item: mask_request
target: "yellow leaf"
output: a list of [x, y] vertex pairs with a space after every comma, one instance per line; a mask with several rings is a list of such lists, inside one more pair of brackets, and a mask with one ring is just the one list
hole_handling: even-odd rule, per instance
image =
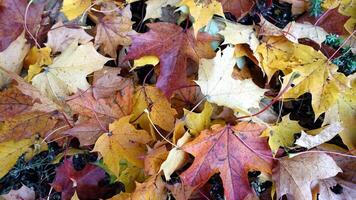
[[188, 110], [184, 109], [185, 121], [186, 124], [189, 129], [191, 134], [194, 135], [198, 134], [203, 130], [209, 127], [211, 120], [211, 116], [213, 112], [213, 107], [209, 102], [205, 102], [203, 111], [201, 113], [197, 113], [191, 112]]
[[328, 9], [333, 9], [339, 6], [339, 5], [341, 1], [342, 0], [324, 0], [322, 3], [322, 7], [327, 10]]
[[43, 68], [39, 65], [37, 64], [33, 64], [29, 66], [28, 73], [26, 77], [24, 79], [29, 82], [33, 79], [33, 77], [40, 73], [42, 69]]
[[29, 52], [25, 58], [24, 63], [27, 66], [37, 64], [40, 66], [44, 65], [48, 65], [52, 63], [52, 60], [50, 56], [51, 54], [51, 48], [47, 47], [44, 47], [39, 49], [36, 47], [32, 47]]
[[294, 56], [298, 61], [299, 65], [293, 68], [293, 72], [284, 77], [282, 88], [286, 88], [289, 83], [293, 85], [282, 95], [282, 98], [296, 98], [309, 91], [312, 95], [312, 105], [315, 115], [315, 119], [335, 103], [338, 95], [347, 85], [346, 78], [344, 74], [337, 72], [337, 66], [329, 62], [327, 58], [319, 51], [315, 51], [312, 47], [304, 45], [296, 44], [294, 51]]
[[182, 147], [182, 146], [193, 139], [189, 132], [187, 132], [177, 141], [177, 146], [170, 150], [166, 160], [163, 162], [160, 168], [160, 172], [162, 170], [165, 176], [166, 180], [170, 180], [170, 177], [172, 173], [183, 166], [188, 158], [188, 154], [184, 151], [179, 148]]
[[71, 200], [79, 200], [79, 198], [76, 191], [75, 192], [74, 194], [71, 198]]
[[134, 60], [134, 64], [133, 68], [130, 69], [130, 71], [134, 70], [140, 67], [147, 65], [152, 65], [154, 66], [158, 64], [159, 63], [159, 59], [155, 56], [144, 56], [138, 59]]
[[119, 177], [118, 176], [118, 181], [119, 181], [125, 185], [125, 192], [133, 192], [135, 188], [135, 182], [142, 182], [146, 179], [145, 178], [143, 169], [129, 164], [125, 169], [121, 171]]
[[209, 20], [210, 21], [214, 14], [224, 17], [223, 9], [221, 3], [215, 0], [205, 1], [204, 1], [182, 0], [178, 5], [180, 6], [185, 5], [189, 8], [189, 12], [192, 16], [194, 19], [193, 27], [194, 29], [194, 35], [196, 36], [199, 30], [203, 27], [208, 24]]
[[135, 104], [134, 104], [132, 120], [134, 120], [143, 128], [148, 131], [151, 130], [147, 115], [144, 111], [146, 109], [150, 110], [150, 115], [152, 120], [154, 124], [158, 126], [164, 130], [169, 131], [173, 130], [175, 121], [175, 116], [177, 113], [175, 109], [171, 108], [171, 104], [159, 89], [155, 87], [150, 86], [146, 86], [143, 88], [139, 88], [135, 95]]
[[291, 121], [288, 114], [287, 116], [282, 117], [282, 121], [271, 127], [264, 130], [261, 136], [269, 136], [269, 140], [268, 142], [274, 156], [279, 148], [280, 147], [289, 147], [293, 145], [294, 143], [294, 134], [299, 133], [302, 131], [302, 127], [298, 124], [298, 121]]
[[219, 51], [214, 59], [201, 59], [200, 62], [199, 73], [198, 71], [199, 78], [196, 82], [200, 87], [203, 94], [206, 95], [208, 101], [222, 106], [226, 106], [232, 109], [245, 113], [249, 113], [253, 110], [259, 110], [259, 102], [263, 97], [266, 90], [258, 87], [251, 79], [237, 80], [232, 77], [232, 73], [234, 69], [235, 62], [234, 55], [234, 47], [227, 47], [223, 52]]
[[63, 5], [61, 11], [62, 12], [63, 12], [68, 19], [68, 20], [72, 20], [83, 14], [90, 6], [91, 4], [91, 0], [65, 0], [63, 1]]
[[109, 125], [110, 132], [104, 134], [99, 137], [95, 144], [93, 151], [100, 152], [103, 158], [104, 163], [108, 168], [115, 176], [119, 177], [120, 171], [120, 160], [125, 159], [129, 162], [138, 167], [143, 167], [143, 161], [142, 157], [146, 151], [145, 143], [146, 145], [151, 139], [150, 135], [144, 130], [136, 130], [134, 126], [129, 123], [131, 116], [125, 116], [114, 122]]
[[32, 79], [32, 85], [39, 89], [42, 94], [52, 99], [57, 101], [62, 100], [67, 96], [78, 91], [78, 89], [85, 90], [89, 88], [89, 84], [86, 79], [87, 75], [102, 68], [105, 63], [111, 59], [103, 56], [97, 52], [92, 43], [90, 43], [78, 46], [76, 41], [69, 46], [61, 55], [55, 58], [52, 64], [45, 68], [44, 72], [37, 75]]
[[324, 123], [330, 124], [336, 121], [341, 122], [343, 129], [339, 134], [343, 142], [350, 150], [354, 150], [356, 147], [356, 136], [355, 132], [356, 128], [356, 98], [355, 93], [356, 95], [355, 83], [352, 88], [347, 89], [344, 93], [339, 94], [336, 103], [332, 107], [328, 109], [325, 115]]

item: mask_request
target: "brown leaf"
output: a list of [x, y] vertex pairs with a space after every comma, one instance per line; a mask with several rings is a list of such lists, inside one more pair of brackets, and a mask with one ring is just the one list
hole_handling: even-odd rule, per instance
[[235, 127], [227, 126], [223, 127], [220, 125], [211, 126], [212, 130], [203, 130], [197, 138], [183, 147], [183, 149], [194, 156], [195, 160], [190, 168], [181, 174], [181, 178], [184, 184], [195, 186], [202, 186], [214, 174], [219, 172], [223, 182], [225, 198], [229, 200], [242, 199], [254, 193], [249, 185], [248, 175], [248, 171], [257, 170], [267, 173], [271, 173], [272, 164], [271, 155], [271, 151], [269, 150], [266, 138], [259, 137], [261, 132], [266, 128], [260, 125], [245, 122], [241, 122]]
[[331, 157], [324, 153], [304, 153], [291, 158], [286, 158], [280, 159], [277, 166], [273, 169], [273, 173], [272, 178], [276, 185], [277, 200], [279, 199], [284, 195], [291, 196], [297, 200], [312, 200], [311, 185], [312, 181], [320, 179], [324, 179], [329, 178], [334, 176], [338, 173], [342, 171]]
[[147, 175], [151, 175], [151, 176], [157, 173], [159, 170], [162, 163], [166, 158], [168, 154], [168, 152], [165, 146], [160, 146], [160, 147], [149, 150], [144, 160], [144, 166], [145, 174]]
[[131, 199], [134, 200], [162, 200], [167, 198], [167, 193], [165, 188], [165, 184], [160, 176], [152, 176], [147, 180], [143, 183], [137, 183], [137, 184], [135, 192], [131, 195]]
[[130, 18], [123, 16], [108, 15], [103, 17], [102, 17], [97, 25], [97, 33], [95, 37], [95, 44], [100, 45], [100, 50], [106, 54], [110, 55], [110, 57], [117, 58], [117, 49], [119, 45], [126, 46], [131, 45], [131, 38], [127, 34], [132, 31], [132, 23]]
[[28, 111], [31, 107], [33, 103], [32, 99], [28, 96], [22, 93], [17, 88], [13, 87], [1, 91], [0, 94], [0, 121], [4, 121], [8, 118], [14, 117], [14, 116], [26, 111]]
[[251, 10], [255, 3], [254, 1], [248, 0], [217, 0], [222, 4], [224, 12], [229, 12], [234, 15], [237, 19], [239, 19], [241, 18]]
[[0, 142], [6, 141], [12, 139], [18, 140], [21, 139], [28, 138], [35, 134], [39, 134], [43, 137], [46, 133], [54, 127], [57, 122], [57, 120], [52, 117], [52, 113], [47, 113], [36, 111], [24, 113], [15, 116], [6, 120], [3, 124], [0, 124]]
[[181, 183], [176, 183], [172, 185], [166, 184], [166, 187], [169, 189], [176, 200], [185, 200], [190, 199], [190, 197], [195, 189], [195, 188], [188, 185], [185, 185]]

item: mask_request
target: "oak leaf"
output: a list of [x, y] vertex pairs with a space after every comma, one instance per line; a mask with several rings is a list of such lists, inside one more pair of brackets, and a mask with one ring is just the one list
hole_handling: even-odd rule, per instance
[[291, 196], [297, 200], [312, 200], [311, 185], [312, 181], [317, 180], [329, 178], [334, 176], [338, 173], [342, 171], [331, 157], [324, 153], [304, 153], [291, 158], [284, 158], [280, 159], [277, 166], [273, 169], [273, 173], [272, 178], [276, 185], [277, 200], [279, 199], [284, 195]]
[[46, 45], [46, 46], [51, 48], [53, 52], [53, 53], [62, 52], [69, 47], [72, 43], [76, 41], [80, 44], [85, 44], [91, 42], [89, 41], [93, 39], [94, 38], [87, 33], [86, 33], [84, 29], [80, 27], [73, 27], [72, 29], [70, 25], [66, 25], [61, 21], [58, 22], [52, 26], [47, 35], [48, 39]]
[[242, 199], [254, 193], [249, 185], [248, 172], [255, 170], [271, 174], [272, 164], [271, 153], [268, 147], [267, 140], [259, 136], [264, 129], [261, 125], [244, 122], [242, 122], [235, 126], [227, 126], [215, 125], [210, 128], [213, 130], [203, 130], [195, 140], [183, 146], [183, 150], [193, 155], [195, 159], [192, 165], [184, 172], [180, 176], [184, 184], [192, 186], [201, 186], [208, 181], [211, 176], [219, 172], [223, 182], [225, 198], [229, 200]]
[[143, 161], [142, 157], [146, 151], [145, 144], [149, 142], [151, 139], [150, 135], [144, 130], [137, 130], [134, 126], [129, 123], [131, 116], [123, 117], [109, 125], [109, 133], [104, 134], [98, 138], [95, 144], [93, 151], [100, 152], [103, 158], [104, 163], [114, 174], [114, 175], [118, 176], [120, 172], [120, 168], [119, 163], [121, 159], [125, 159], [129, 162], [138, 167], [143, 167]]
[[200, 33], [197, 39], [195, 39], [190, 31], [185, 32], [182, 28], [174, 24], [160, 22], [156, 23], [146, 24], [150, 28], [149, 32], [132, 36], [132, 44], [126, 57], [125, 58], [126, 60], [135, 59], [150, 55], [159, 57], [160, 63], [160, 71], [156, 85], [156, 87], [163, 91], [166, 96], [170, 97], [173, 91], [187, 84], [186, 71], [188, 58], [196, 62], [202, 57], [209, 57], [215, 54], [214, 53], [209, 42], [213, 39], [206, 34]]
[[265, 90], [260, 88], [252, 82], [252, 79], [236, 80], [232, 77], [232, 73], [236, 62], [234, 58], [234, 47], [227, 47], [224, 51], [219, 51], [214, 59], [200, 59], [199, 75], [199, 79], [195, 82], [200, 86], [202, 92], [206, 97], [209, 102], [215, 103], [222, 106], [226, 106], [235, 110], [240, 111], [244, 113], [250, 113], [252, 109], [259, 109], [259, 102], [263, 97]]
[[102, 68], [105, 63], [110, 60], [110, 59], [103, 56], [96, 51], [92, 43], [90, 43], [78, 46], [76, 41], [74, 42], [59, 56], [54, 59], [53, 64], [49, 65], [45, 70], [45, 71], [35, 76], [32, 80], [32, 84], [41, 91], [42, 94], [45, 95], [55, 101], [59, 101], [63, 100], [67, 96], [78, 91], [78, 89], [85, 90], [89, 88], [89, 84], [86, 79], [86, 76], [91, 73]]

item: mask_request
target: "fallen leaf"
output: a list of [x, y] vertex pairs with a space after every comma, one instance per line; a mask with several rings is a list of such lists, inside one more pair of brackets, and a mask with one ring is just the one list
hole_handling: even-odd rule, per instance
[[46, 46], [51, 48], [53, 52], [53, 53], [62, 52], [66, 49], [74, 42], [76, 42], [80, 44], [86, 44], [90, 42], [90, 41], [94, 38], [87, 33], [86, 33], [84, 29], [80, 27], [70, 28], [70, 25], [65, 25], [61, 20], [54, 25], [52, 27], [49, 31], [47, 35], [48, 35], [48, 39], [46, 45]]
[[243, 199], [248, 196], [254, 194], [249, 185], [248, 175], [248, 171], [256, 170], [270, 174], [272, 167], [271, 153], [268, 147], [267, 140], [259, 136], [264, 129], [261, 125], [244, 122], [242, 122], [235, 126], [227, 126], [215, 125], [210, 128], [213, 130], [203, 130], [195, 140], [183, 146], [183, 150], [193, 155], [195, 159], [192, 165], [180, 175], [183, 183], [192, 186], [202, 186], [214, 174], [219, 172], [224, 185], [224, 194], [227, 199]]
[[128, 35], [132, 30], [132, 23], [130, 18], [123, 16], [107, 15], [100, 19], [97, 25], [97, 33], [95, 37], [95, 44], [100, 46], [100, 50], [106, 54], [110, 55], [110, 57], [115, 58], [117, 57], [117, 49], [119, 45], [126, 46], [131, 45], [131, 39]]
[[338, 122], [334, 123], [333, 123], [326, 127], [320, 132], [316, 135], [309, 135], [307, 134], [303, 131], [301, 131], [301, 137], [296, 140], [295, 144], [309, 149], [317, 146], [326, 142], [330, 140], [343, 130], [343, 129], [340, 123]]
[[[1, 26], [0, 31], [0, 52], [1, 52], [8, 48], [10, 44], [24, 32], [24, 26], [25, 22], [24, 15], [28, 2], [27, 0], [19, 0], [15, 1], [11, 0], [2, 0], [0, 3], [0, 22]], [[26, 23], [29, 31], [35, 36], [39, 26], [42, 19], [41, 15], [45, 4], [41, 3], [32, 2], [29, 6], [27, 15], [27, 19]], [[19, 52], [15, 50], [14, 52]]]
[[165, 146], [160, 146], [160, 147], [149, 150], [144, 160], [144, 166], [145, 174], [151, 176], [157, 174], [160, 169], [161, 164], [164, 162], [168, 155], [168, 152]]
[[52, 185], [55, 191], [61, 192], [61, 198], [64, 200], [70, 200], [73, 195], [74, 195], [75, 191], [80, 199], [105, 198], [116, 190], [114, 187], [106, 186], [99, 183], [106, 177], [104, 170], [92, 164], [86, 164], [84, 168], [78, 171], [73, 167], [73, 163], [72, 158], [68, 159], [65, 159], [61, 165], [56, 168], [56, 175]]
[[185, 163], [188, 158], [189, 155], [181, 149], [182, 146], [193, 139], [189, 132], [185, 132], [185, 133], [177, 142], [177, 146], [170, 150], [166, 159], [162, 164], [160, 167], [160, 171], [162, 170], [164, 174], [166, 180], [168, 181], [172, 178], [170, 176], [178, 169], [180, 169]]
[[278, 123], [266, 129], [262, 134], [262, 136], [268, 136], [269, 138], [268, 143], [272, 151], [273, 155], [275, 155], [280, 147], [290, 147], [294, 145], [295, 138], [294, 135], [301, 132], [303, 129], [298, 123], [298, 121], [294, 121], [290, 120], [289, 114], [285, 116], [283, 116], [281, 122]]
[[0, 197], [5, 199], [6, 200], [35, 200], [36, 198], [35, 193], [36, 192], [32, 190], [34, 189], [29, 188], [25, 185], [22, 185], [20, 189], [16, 190], [11, 190], [9, 193], [1, 195]]
[[93, 151], [100, 152], [103, 158], [104, 163], [114, 174], [118, 176], [120, 172], [120, 168], [119, 163], [121, 159], [125, 159], [129, 162], [138, 167], [144, 167], [142, 157], [146, 150], [144, 145], [150, 141], [151, 139], [150, 135], [144, 130], [137, 130], [134, 126], [129, 123], [131, 116], [126, 116], [110, 124], [109, 129], [110, 133], [106, 133], [99, 137], [95, 144]]
[[331, 157], [324, 153], [304, 153], [291, 158], [284, 158], [280, 159], [277, 166], [273, 170], [272, 178], [276, 185], [277, 199], [280, 199], [284, 194], [297, 200], [312, 200], [311, 185], [312, 181], [317, 180], [329, 178], [334, 176], [338, 173], [342, 171]]
[[28, 138], [36, 134], [43, 136], [54, 127], [57, 121], [52, 115], [54, 113], [47, 113], [36, 111], [31, 111], [33, 112], [28, 112], [20, 114], [8, 119], [1, 124], [0, 125], [0, 142], [7, 141], [14, 139], [18, 140], [21, 139]]
[[36, 47], [32, 47], [26, 57], [24, 62], [29, 65], [28, 75], [25, 78], [26, 81], [31, 81], [33, 77], [41, 72], [43, 66], [52, 64], [52, 60], [50, 56], [51, 54], [51, 49], [48, 47], [41, 48], [39, 49]]
[[63, 100], [67, 96], [78, 91], [78, 89], [85, 90], [89, 88], [89, 84], [86, 79], [86, 76], [91, 73], [102, 68], [105, 63], [110, 60], [110, 59], [103, 56], [96, 51], [92, 43], [90, 43], [78, 46], [76, 41], [74, 42], [59, 56], [54, 59], [53, 64], [49, 65], [45, 70], [45, 71], [35, 76], [32, 80], [32, 84], [41, 91], [42, 94], [45, 95], [55, 101], [59, 101]]
[[254, 1], [246, 0], [217, 0], [222, 4], [224, 12], [229, 12], [234, 15], [237, 19], [241, 19], [244, 16], [252, 9], [255, 4], [255, 2]]
[[156, 87], [163, 91], [166, 96], [170, 97], [173, 91], [187, 84], [186, 72], [187, 64], [187, 59], [189, 58], [197, 62], [200, 57], [209, 57], [215, 54], [210, 46], [209, 41], [211, 41], [211, 37], [206, 34], [199, 34], [196, 40], [191, 32], [192, 31], [184, 32], [182, 28], [174, 24], [160, 22], [157, 23], [146, 24], [150, 28], [149, 32], [132, 36], [132, 41], [133, 41], [125, 60], [136, 59], [146, 56], [155, 56], [159, 57], [160, 63], [160, 73], [157, 80]]
[[144, 56], [142, 57], [134, 60], [134, 64], [133, 68], [130, 69], [130, 71], [132, 71], [140, 67], [142, 67], [146, 65], [151, 65], [155, 66], [159, 63], [159, 59], [155, 56]]
[[15, 87], [11, 87], [9, 88], [4, 90], [0, 92], [0, 121], [5, 121], [6, 119], [14, 117], [19, 114], [30, 110], [33, 103], [32, 98], [22, 93]]
[[293, 42], [298, 43], [298, 39], [304, 38], [308, 38], [314, 41], [320, 45], [325, 40], [328, 33], [322, 28], [321, 27], [310, 24], [304, 24], [295, 22], [291, 22], [282, 30], [287, 33], [284, 34], [286, 38]]
[[205, 102], [203, 111], [200, 113], [195, 113], [188, 110], [184, 109], [185, 123], [189, 130], [192, 135], [196, 135], [200, 133], [203, 130], [210, 127], [209, 126], [211, 121], [211, 116], [213, 112], [213, 107], [209, 102]]
[[[0, 53], [0, 66], [5, 69], [9, 71], [14, 72], [17, 74], [19, 74], [22, 68], [22, 63], [25, 57], [29, 50], [30, 46], [27, 42], [25, 38], [25, 32], [22, 32], [17, 39], [10, 43], [8, 47], [2, 51]], [[1, 70], [0, 73], [0, 88], [9, 83], [10, 79]], [[1, 7], [0, 5], [0, 9], [1, 11]]]
[[[318, 195], [319, 193], [318, 198], [320, 200], [351, 200], [356, 198], [356, 192], [355, 187], [356, 189], [356, 184], [353, 182], [346, 181], [337, 177], [335, 178], [331, 178], [320, 180], [317, 183], [320, 189], [319, 188]], [[338, 192], [335, 192], [334, 188], [338, 186], [337, 185], [342, 188], [341, 192], [336, 190]]]
[[181, 183], [176, 183], [172, 185], [166, 184], [166, 186], [170, 191], [176, 200], [186, 200], [190, 198], [195, 189], [195, 188], [188, 185], [185, 185]]
[[[301, 14], [308, 9], [308, 4], [309, 6], [308, 2], [309, 4], [308, 0], [282, 0], [280, 1], [288, 3], [292, 5], [292, 14], [295, 15]], [[309, 16], [309, 13], [308, 14]]]
[[83, 14], [91, 5], [91, 0], [64, 0], [63, 3], [63, 5], [61, 9], [61, 13], [62, 11], [68, 19], [68, 20], [72, 20]]
[[164, 130], [169, 131], [173, 130], [174, 127], [176, 111], [171, 106], [169, 102], [161, 92], [157, 88], [150, 86], [147, 86], [139, 88], [134, 97], [135, 101], [133, 111], [132, 113], [133, 115], [132, 119], [136, 121], [143, 128], [147, 131], [150, 131], [150, 124], [146, 113], [144, 113], [144, 110], [147, 109], [150, 111], [149, 113], [152, 120], [154, 124], [158, 126]]
[[355, 86], [356, 82], [355, 80], [351, 88], [347, 89], [344, 93], [339, 94], [336, 102], [333, 106], [329, 108], [325, 114], [324, 124], [331, 124], [335, 122], [335, 121], [340, 122], [343, 128], [343, 131], [339, 133], [340, 137], [341, 137], [344, 144], [351, 150], [355, 149], [356, 145], [356, 137], [355, 133], [356, 127], [356, 107], [355, 90]]
[[189, 9], [189, 13], [191, 14], [194, 19], [193, 27], [194, 29], [194, 35], [196, 36], [199, 30], [203, 27], [208, 24], [208, 22], [212, 19], [213, 15], [218, 15], [224, 17], [223, 9], [221, 3], [215, 0], [205, 1], [207, 2], [201, 1], [182, 0], [178, 5], [180, 6], [184, 5], [188, 7]]
[[0, 143], [0, 162], [2, 163], [2, 167], [0, 169], [0, 178], [7, 174], [10, 169], [15, 165], [19, 157], [28, 150], [28, 149], [33, 143], [34, 142], [30, 139], [24, 139], [20, 140], [11, 140], [4, 142]]
[[135, 192], [131, 194], [131, 199], [134, 200], [162, 200], [167, 198], [167, 193], [165, 188], [165, 184], [160, 176], [151, 176], [149, 179], [142, 183], [137, 183]]
[[151, 18], [160, 18], [162, 15], [163, 10], [162, 12], [163, 7], [165, 7], [169, 5], [174, 6], [180, 1], [178, 0], [150, 0], [146, 1], [146, 3], [147, 7], [146, 8], [146, 14], [144, 19], [142, 20], [144, 21]]
[[209, 102], [215, 103], [222, 106], [226, 106], [235, 110], [243, 111], [241, 112], [246, 113], [250, 113], [250, 110], [253, 108], [259, 109], [259, 103], [263, 96], [266, 90], [260, 88], [253, 83], [251, 79], [240, 80], [236, 80], [232, 78], [232, 73], [236, 62], [233, 58], [234, 54], [234, 47], [228, 47], [223, 51], [219, 51], [214, 59], [200, 59], [199, 75], [199, 79], [195, 82], [200, 86], [202, 92], [206, 97]]

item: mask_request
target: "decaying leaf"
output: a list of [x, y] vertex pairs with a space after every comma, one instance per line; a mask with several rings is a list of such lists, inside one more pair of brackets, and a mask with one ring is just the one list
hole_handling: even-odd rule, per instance
[[276, 185], [277, 200], [284, 195], [290, 196], [297, 200], [312, 200], [311, 185], [312, 181], [317, 180], [329, 178], [334, 176], [338, 173], [342, 171], [331, 157], [324, 153], [306, 153], [290, 158], [284, 158], [279, 161], [277, 166], [273, 169], [273, 173], [272, 178]]

